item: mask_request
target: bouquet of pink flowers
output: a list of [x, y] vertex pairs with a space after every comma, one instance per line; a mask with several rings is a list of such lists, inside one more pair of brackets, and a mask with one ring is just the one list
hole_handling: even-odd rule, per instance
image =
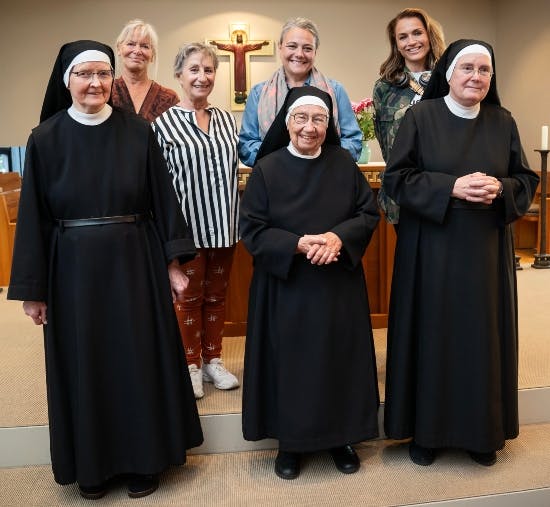
[[358, 124], [363, 135], [363, 140], [370, 140], [375, 138], [374, 123], [374, 106], [372, 98], [366, 98], [358, 102], [351, 102], [352, 108], [355, 114]]

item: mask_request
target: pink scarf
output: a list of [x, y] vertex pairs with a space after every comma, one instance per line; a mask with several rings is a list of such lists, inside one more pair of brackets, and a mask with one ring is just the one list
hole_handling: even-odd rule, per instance
[[[261, 139], [263, 140], [273, 121], [276, 115], [282, 106], [289, 89], [286, 80], [283, 67], [280, 67], [264, 85], [260, 94], [258, 105], [258, 119], [260, 135]], [[328, 79], [313, 66], [310, 75], [310, 85], [318, 88], [330, 94], [333, 102], [333, 113], [336, 126], [338, 133], [340, 133], [338, 121], [338, 108], [336, 100], [335, 92]]]

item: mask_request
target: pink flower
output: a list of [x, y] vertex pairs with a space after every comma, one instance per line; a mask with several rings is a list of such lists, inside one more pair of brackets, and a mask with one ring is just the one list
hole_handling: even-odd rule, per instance
[[357, 113], [355, 114], [362, 112], [364, 108], [365, 107], [363, 102], [351, 102], [352, 108], [354, 113]]
[[372, 98], [365, 98], [358, 102], [351, 102], [352, 109], [355, 115], [364, 140], [375, 139], [374, 124], [374, 104]]
[[373, 102], [372, 98], [366, 98], [361, 101], [361, 104], [363, 104], [363, 106], [367, 108], [373, 106]]

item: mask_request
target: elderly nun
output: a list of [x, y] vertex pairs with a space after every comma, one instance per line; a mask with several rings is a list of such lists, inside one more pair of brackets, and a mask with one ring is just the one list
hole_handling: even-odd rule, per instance
[[361, 462], [351, 444], [376, 437], [378, 433], [377, 414], [379, 403], [374, 349], [366, 284], [361, 259], [379, 219], [374, 195], [348, 151], [340, 147], [335, 127], [330, 95], [313, 86], [292, 88], [265, 138], [242, 199], [240, 224], [243, 241], [254, 260], [254, 272], [250, 290], [243, 393], [243, 433], [247, 440], [278, 438], [279, 450], [275, 463], [275, 474], [284, 479], [295, 479], [300, 471], [300, 458], [303, 453], [325, 450], [330, 452], [337, 468], [345, 474], [358, 471]]
[[495, 464], [497, 451], [518, 434], [517, 379], [518, 347], [517, 298], [511, 223], [526, 212], [534, 195], [539, 178], [529, 168], [523, 152], [516, 123], [510, 113], [502, 107], [497, 93], [494, 55], [491, 46], [483, 41], [459, 40], [449, 45], [436, 66], [422, 100], [407, 111], [393, 146], [384, 179], [385, 192], [401, 206], [389, 315], [385, 410], [385, 431], [388, 437], [396, 439], [412, 438], [409, 448], [410, 460], [420, 465], [430, 465], [442, 448], [456, 448], [468, 451], [472, 459], [484, 466]]
[[158, 475], [169, 466], [185, 463], [186, 449], [202, 444], [202, 434], [173, 306], [173, 297], [181, 297], [187, 281], [177, 266], [195, 255], [194, 245], [178, 204], [164, 160], [149, 124], [135, 115], [112, 108], [109, 103], [113, 79], [114, 54], [110, 47], [94, 41], [82, 40], [62, 45], [52, 72], [43, 105], [40, 125], [32, 130], [28, 143], [8, 298], [24, 301], [24, 311], [44, 330], [50, 440], [53, 475], [58, 484], [78, 483], [81, 496], [92, 500], [104, 496], [111, 479], [121, 476], [128, 480], [128, 493], [132, 498], [148, 495], [158, 487]]

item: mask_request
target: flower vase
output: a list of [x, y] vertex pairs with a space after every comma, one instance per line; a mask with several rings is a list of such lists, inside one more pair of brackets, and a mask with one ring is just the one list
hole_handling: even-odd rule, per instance
[[371, 151], [368, 141], [364, 140], [362, 142], [362, 149], [359, 160], [358, 159], [358, 164], [366, 164], [368, 163], [370, 159]]

